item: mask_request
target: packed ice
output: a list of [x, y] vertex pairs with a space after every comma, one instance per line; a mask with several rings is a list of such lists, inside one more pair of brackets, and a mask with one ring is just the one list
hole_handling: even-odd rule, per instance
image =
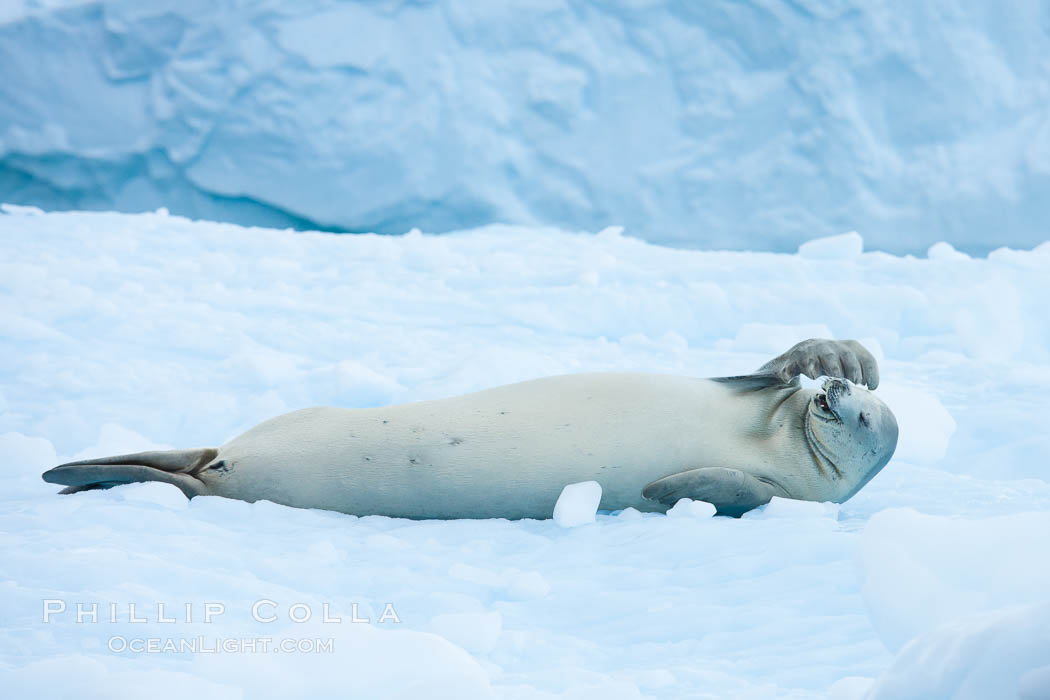
[[[168, 214], [54, 213], [7, 205], [0, 214], [0, 682], [6, 697], [284, 698], [288, 697], [607, 698], [1043, 698], [1050, 689], [1049, 431], [1050, 397], [1050, 244], [971, 257], [939, 242], [919, 257], [866, 251], [862, 231], [808, 243], [797, 253], [700, 252], [655, 246], [614, 227], [591, 234], [505, 224], [443, 235], [341, 236], [193, 221]], [[745, 374], [802, 338], [857, 338], [879, 358], [883, 382], [876, 391], [895, 411], [900, 427], [899, 451], [881, 474], [844, 505], [775, 500], [739, 519], [713, 517], [710, 503], [682, 500], [669, 514], [597, 511], [592, 485], [566, 491], [561, 507], [583, 526], [561, 527], [555, 520], [407, 521], [202, 497], [188, 501], [171, 486], [151, 482], [61, 497], [39, 474], [60, 461], [158, 448], [217, 445], [271, 415], [310, 405], [368, 406], [453, 395], [532, 377], [586, 371], [639, 370], [696, 376]]]

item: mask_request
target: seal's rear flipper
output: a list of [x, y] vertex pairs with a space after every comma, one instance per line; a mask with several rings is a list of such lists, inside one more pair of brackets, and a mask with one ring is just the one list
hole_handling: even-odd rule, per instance
[[654, 481], [643, 488], [642, 495], [646, 498], [672, 507], [681, 497], [705, 501], [714, 504], [717, 514], [737, 517], [750, 510], [769, 502], [773, 496], [789, 497], [785, 490], [772, 482], [735, 469], [721, 468], [701, 468], [674, 474]]
[[202, 494], [202, 484], [195, 475], [217, 456], [217, 450], [213, 448], [195, 449], [147, 452], [72, 462], [60, 465], [45, 472], [42, 476], [44, 481], [68, 486], [60, 492], [66, 494], [88, 490], [109, 488], [118, 484], [157, 481], [176, 485], [187, 497]]

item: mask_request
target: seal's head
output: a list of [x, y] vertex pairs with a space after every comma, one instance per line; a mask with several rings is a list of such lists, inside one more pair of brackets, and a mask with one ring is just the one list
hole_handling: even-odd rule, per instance
[[883, 468], [891, 458], [897, 444], [898, 428], [896, 420], [889, 408], [870, 391], [845, 379], [831, 378], [824, 382], [822, 391], [814, 394], [809, 405], [805, 422], [808, 441], [820, 459], [830, 466], [834, 474], [842, 480], [844, 489], [842, 501], [851, 497]]

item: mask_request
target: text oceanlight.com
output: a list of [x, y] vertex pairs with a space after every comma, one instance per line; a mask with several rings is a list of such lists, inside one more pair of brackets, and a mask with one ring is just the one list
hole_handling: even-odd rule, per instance
[[188, 653], [201, 654], [216, 653], [239, 654], [268, 653], [334, 653], [334, 638], [307, 638], [297, 639], [285, 638], [277, 640], [268, 637], [246, 638], [210, 638], [203, 636], [184, 638], [162, 637], [126, 637], [118, 634], [109, 638], [107, 648], [114, 653]]

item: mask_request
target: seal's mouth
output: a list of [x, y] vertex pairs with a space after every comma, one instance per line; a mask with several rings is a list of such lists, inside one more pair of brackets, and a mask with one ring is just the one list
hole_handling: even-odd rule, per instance
[[[838, 422], [840, 419], [833, 409], [828, 397], [827, 393], [822, 392], [817, 394], [813, 397], [812, 403], [815, 408], [814, 415], [823, 420], [829, 422]], [[834, 396], [831, 400], [834, 401]]]

